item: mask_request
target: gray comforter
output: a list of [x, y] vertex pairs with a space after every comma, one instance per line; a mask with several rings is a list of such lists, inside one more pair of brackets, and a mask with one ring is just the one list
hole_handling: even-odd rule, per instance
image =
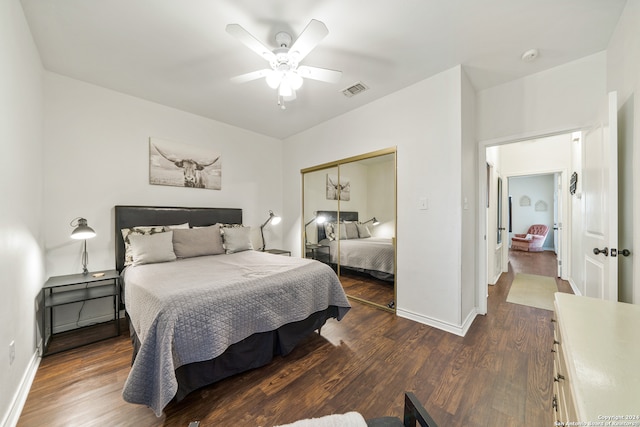
[[391, 238], [385, 238], [371, 237], [367, 238], [338, 240], [330, 241], [331, 249], [331, 259], [333, 263], [337, 263], [338, 253], [338, 243], [340, 246], [340, 266], [347, 267], [369, 271], [374, 271], [381, 272], [392, 275], [394, 274], [394, 261], [395, 253]]
[[327, 265], [314, 261], [253, 251], [245, 251], [240, 253], [192, 258], [170, 262], [129, 267], [123, 272], [126, 308], [141, 345], [124, 387], [123, 396], [127, 402], [148, 405], [159, 417], [164, 408], [175, 395], [178, 387], [174, 372], [180, 366], [217, 357], [230, 346], [256, 333], [274, 330], [285, 324], [301, 320], [332, 305], [339, 307], [338, 321], [346, 314], [350, 306], [335, 272]]

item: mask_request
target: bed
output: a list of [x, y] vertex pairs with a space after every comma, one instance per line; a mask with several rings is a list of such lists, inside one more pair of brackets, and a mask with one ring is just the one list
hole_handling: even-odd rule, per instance
[[[123, 399], [128, 402], [146, 405], [158, 416], [172, 400], [179, 401], [192, 391], [238, 373], [265, 365], [276, 355], [286, 355], [303, 339], [315, 330], [319, 330], [329, 318], [342, 319], [351, 307], [332, 268], [319, 262], [249, 250], [213, 255], [189, 256], [166, 262], [155, 262], [126, 265], [129, 260], [126, 246], [138, 250], [139, 242], [173, 236], [173, 245], [176, 254], [185, 253], [183, 247], [178, 251], [177, 237], [211, 232], [212, 224], [226, 224], [231, 242], [231, 224], [242, 224], [241, 209], [115, 206], [116, 267], [122, 275], [123, 296], [133, 344], [132, 366], [123, 390]], [[150, 233], [144, 238], [122, 232], [123, 228], [129, 231], [145, 229]], [[168, 243], [153, 240], [153, 251]], [[238, 227], [233, 233], [247, 231], [247, 227]], [[134, 258], [142, 259], [139, 252], [134, 252]]]
[[[355, 231], [352, 232], [348, 229], [341, 228], [340, 240], [338, 240], [337, 233], [333, 234], [330, 227], [335, 227], [338, 216], [337, 211], [318, 211], [316, 216], [323, 216], [326, 221], [322, 224], [318, 224], [318, 243], [330, 246], [330, 253], [331, 263], [337, 264], [339, 255], [340, 267], [368, 274], [378, 279], [389, 281], [394, 281], [394, 269], [395, 251], [391, 238], [363, 237]], [[340, 211], [339, 216], [340, 223], [345, 225], [359, 222], [359, 213], [355, 211]], [[362, 229], [359, 223], [357, 228]], [[356, 230], [355, 226], [351, 227]]]

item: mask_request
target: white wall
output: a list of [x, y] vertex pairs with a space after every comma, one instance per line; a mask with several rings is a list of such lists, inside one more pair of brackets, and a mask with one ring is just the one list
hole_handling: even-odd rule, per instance
[[[43, 282], [44, 271], [43, 250], [42, 192], [43, 180], [42, 130], [43, 118], [43, 95], [42, 66], [19, 1], [0, 1], [0, 142], [3, 154], [0, 158], [0, 194], [2, 201], [0, 212], [0, 325], [0, 425], [13, 425], [16, 421], [26, 392], [37, 364], [36, 351], [36, 327], [35, 302]], [[15, 341], [15, 360], [10, 365], [9, 356], [9, 345], [10, 341]]]
[[[300, 249], [301, 236], [300, 199], [301, 190], [300, 169], [388, 147], [397, 146], [398, 180], [397, 205], [397, 305], [399, 314], [458, 333], [462, 332], [461, 317], [461, 286], [460, 282], [461, 260], [461, 114], [461, 67], [456, 67], [284, 140], [284, 194], [290, 195], [284, 202], [284, 227], [291, 230], [285, 237], [286, 245]], [[417, 204], [419, 197], [428, 198], [428, 210], [418, 210]]]
[[[114, 251], [113, 206], [118, 205], [191, 206], [243, 208], [244, 223], [253, 227], [254, 246], [260, 247], [259, 225], [267, 219], [269, 210], [282, 214], [282, 142], [225, 124], [51, 73], [46, 73], [44, 200], [44, 218], [47, 275], [69, 274], [81, 271], [81, 242], [70, 239], [71, 228], [68, 222], [79, 216], [85, 217], [98, 236], [88, 241], [89, 270], [115, 268]], [[210, 148], [221, 153], [222, 171], [222, 190], [216, 190], [150, 185], [148, 177], [149, 151], [149, 137], [155, 137], [192, 145]], [[75, 326], [79, 307], [72, 307], [58, 316], [56, 331]], [[282, 229], [280, 225], [271, 225], [264, 229], [268, 247], [281, 248]], [[83, 311], [88, 317], [111, 311], [107, 300], [88, 301]]]
[[497, 139], [519, 138], [525, 136], [535, 136], [560, 131], [566, 131], [593, 124], [598, 105], [606, 94], [606, 52], [601, 52], [560, 66], [482, 91], [477, 92], [477, 140], [482, 141]]
[[[634, 147], [633, 154], [633, 165], [640, 165], [640, 107], [640, 24], [640, 0], [628, 0], [625, 8], [607, 49], [607, 91], [618, 91], [619, 115], [618, 132], [619, 138], [623, 143]], [[630, 259], [633, 263], [632, 273], [635, 280], [622, 281], [618, 296], [627, 302], [640, 303], [640, 256], [635, 255]], [[633, 200], [633, 244], [632, 253], [639, 254], [638, 247], [640, 240], [640, 173], [639, 168], [635, 166], [633, 174], [632, 191], [635, 196]]]
[[461, 75], [461, 145], [462, 151], [460, 160], [461, 164], [462, 193], [459, 203], [462, 207], [461, 218], [461, 243], [460, 248], [461, 254], [460, 258], [461, 270], [461, 320], [462, 324], [474, 312], [477, 306], [483, 314], [486, 310], [486, 294], [478, 289], [478, 260], [476, 248], [478, 244], [478, 185], [477, 178], [478, 174], [477, 165], [478, 152], [475, 131], [475, 112], [476, 92], [463, 69]]

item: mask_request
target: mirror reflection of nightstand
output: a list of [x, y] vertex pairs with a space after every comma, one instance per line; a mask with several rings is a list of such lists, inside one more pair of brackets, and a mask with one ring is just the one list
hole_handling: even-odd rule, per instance
[[306, 244], [306, 258], [317, 260], [327, 264], [331, 264], [331, 258], [330, 245], [316, 244]]

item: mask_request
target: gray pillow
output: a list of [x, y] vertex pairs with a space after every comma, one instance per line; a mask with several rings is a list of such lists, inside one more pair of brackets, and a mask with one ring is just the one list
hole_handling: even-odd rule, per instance
[[143, 235], [133, 234], [129, 236], [133, 261], [133, 266], [138, 265], [173, 261], [177, 258], [174, 252], [172, 239], [173, 235], [173, 230], [159, 233]]
[[224, 227], [220, 228], [223, 239], [223, 245], [226, 253], [229, 254], [249, 250], [253, 250], [250, 233], [251, 232], [250, 227], [240, 226], [242, 227]]
[[359, 236], [358, 230], [356, 224], [357, 223], [349, 222], [345, 222], [346, 236], [347, 239], [357, 239]]
[[190, 229], [179, 229], [173, 230], [173, 246], [175, 254], [178, 258], [184, 258], [211, 255], [225, 254], [219, 225], [213, 225], [213, 226]]
[[371, 234], [366, 224], [356, 223], [358, 224], [356, 224], [359, 237], [360, 238], [366, 238], [371, 237]]
[[159, 233], [174, 229], [189, 229], [189, 223], [183, 223], [185, 224], [171, 225], [167, 226], [163, 225], [153, 226], [136, 226], [134, 227], [121, 229], [121, 231], [123, 238], [125, 250], [125, 254], [124, 267], [133, 264], [133, 260], [129, 236], [132, 235], [143, 235]]
[[344, 223], [340, 223], [339, 226], [339, 238], [340, 240], [344, 240], [348, 239], [348, 235], [346, 229], [346, 224]]

